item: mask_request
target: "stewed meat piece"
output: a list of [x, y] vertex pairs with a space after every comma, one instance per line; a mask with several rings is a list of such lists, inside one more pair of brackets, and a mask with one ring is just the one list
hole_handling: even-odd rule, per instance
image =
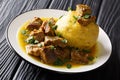
[[76, 10], [78, 17], [81, 17], [79, 18], [78, 18], [78, 22], [84, 26], [85, 26], [92, 22], [95, 22], [96, 17], [95, 16], [91, 16], [91, 12], [92, 12], [89, 6], [81, 4], [80, 4], [76, 6]]
[[86, 54], [81, 51], [80, 51], [73, 49], [71, 52], [71, 58], [72, 62], [83, 64], [88, 64], [89, 61], [87, 57], [88, 57], [88, 54]]
[[43, 28], [47, 25], [47, 21], [43, 21], [43, 22], [39, 29], [43, 31], [45, 34], [45, 29]]
[[[26, 42], [27, 42], [27, 45], [25, 46], [26, 50], [26, 53], [34, 56], [39, 57], [42, 62], [48, 64], [60, 65], [67, 64], [67, 65], [70, 63], [65, 60], [69, 60], [74, 63], [83, 64], [89, 64], [93, 59], [94, 58], [92, 54], [89, 54], [92, 52], [89, 50], [78, 49], [76, 48], [80, 46], [76, 46], [76, 47], [71, 45], [71, 46], [67, 44], [67, 41], [63, 35], [59, 34], [55, 34], [56, 29], [59, 33], [59, 19], [57, 23], [56, 24], [56, 20], [54, 18], [50, 18], [49, 20], [42, 21], [39, 17], [35, 17], [25, 28], [29, 32], [27, 32], [28, 34], [24, 36], [27, 36]], [[74, 18], [73, 22], [74, 21], [76, 25], [76, 23], [77, 21], [80, 25], [80, 27], [87, 27], [88, 24], [96, 22], [95, 21], [95, 16], [91, 16], [91, 13], [92, 11], [89, 6], [80, 4], [76, 6], [76, 11], [72, 12], [72, 17]], [[69, 25], [70, 24], [68, 24], [67, 29]], [[73, 36], [75, 35], [70, 35]], [[73, 26], [74, 28], [74, 25]], [[71, 67], [71, 64], [70, 65]]]
[[34, 56], [40, 56], [40, 53], [41, 49], [38, 45], [28, 44], [30, 45], [26, 45], [26, 53]]
[[92, 12], [90, 7], [86, 5], [80, 4], [78, 5], [76, 5], [76, 11], [78, 15], [79, 16], [83, 16], [87, 14], [91, 14]]
[[70, 50], [69, 50], [66, 48], [62, 49], [58, 47], [55, 47], [52, 45], [48, 46], [46, 46], [42, 47], [40, 55], [41, 60], [45, 63], [50, 64], [54, 64], [54, 62], [58, 59], [64, 60], [65, 59], [70, 59]]
[[33, 30], [32, 32], [31, 30], [30, 36], [33, 36], [35, 40], [39, 41], [40, 42], [44, 41], [44, 36], [45, 38], [44, 32], [41, 30]]
[[83, 17], [79, 19], [78, 18], [78, 22], [84, 26], [85, 26], [92, 22], [95, 22], [96, 17], [95, 16], [91, 16], [87, 19], [86, 19]]
[[57, 57], [58, 58], [62, 60], [69, 59], [70, 59], [71, 52], [70, 51], [68, 48], [64, 48], [56, 47], [56, 50], [55, 48], [54, 52]]
[[54, 48], [53, 50], [51, 46], [44, 46], [46, 47], [42, 47], [40, 55], [41, 61], [48, 64], [52, 64], [56, 61], [57, 57], [56, 56], [54, 53]]
[[48, 23], [51, 27], [55, 25], [55, 21], [54, 18], [50, 18], [48, 21]]
[[29, 44], [31, 45], [27, 45], [26, 47], [26, 51], [28, 55], [29, 53], [31, 55], [40, 57], [41, 61], [48, 64], [54, 64], [54, 63], [58, 58], [62, 60], [67, 58], [68, 60], [70, 57], [70, 51], [66, 49], [61, 50], [60, 48], [56, 48], [51, 45], [49, 46], [41, 46], [41, 47], [37, 45]]
[[55, 34], [53, 29], [47, 24], [44, 28], [45, 32], [46, 35], [50, 36], [54, 36]]
[[31, 31], [35, 29], [39, 29], [42, 24], [43, 21], [38, 17], [35, 17], [30, 23], [29, 25], [25, 27], [27, 29]]
[[63, 48], [67, 46], [67, 40], [59, 37], [57, 36], [51, 37], [53, 36], [45, 36], [45, 46], [49, 45], [60, 46], [58, 47], [63, 47]]
[[45, 35], [50, 36], [55, 36], [55, 33], [53, 29], [52, 30], [52, 26], [49, 26], [53, 24], [48, 22], [49, 21], [45, 21], [41, 24], [43, 25], [39, 28], [42, 29], [44, 31]]

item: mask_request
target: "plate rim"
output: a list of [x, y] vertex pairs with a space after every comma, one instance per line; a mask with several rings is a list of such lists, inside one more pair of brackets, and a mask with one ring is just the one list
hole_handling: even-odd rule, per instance
[[[103, 29], [99, 26], [99, 31], [101, 29], [102, 30], [103, 30], [103, 31], [106, 35], [110, 42], [110, 49], [111, 47], [110, 51], [111, 50], [109, 54], [110, 54], [107, 60], [102, 64], [93, 69], [90, 70], [80, 71], [75, 72], [71, 71], [73, 72], [69, 71], [64, 71], [66, 70], [63, 71], [59, 70], [55, 70], [44, 67], [37, 65], [31, 62], [20, 55], [14, 48], [10, 42], [8, 35], [8, 33], [10, 26], [15, 19], [21, 15], [25, 14], [26, 13], [35, 11], [46, 10], [55, 10], [59, 11], [68, 12], [64, 10], [52, 9], [36, 9], [38, 10], [34, 10], [28, 11], [16, 16], [13, 20], [10, 21], [7, 27], [5, 32], [6, 36], [7, 43], [8, 43], [10, 47], [17, 55], [28, 63], [29, 63], [38, 67], [43, 68], [48, 70], [60, 72], [65, 73], [81, 73], [91, 71], [100, 67], [106, 63], [109, 59], [111, 55], [112, 49], [112, 45], [110, 39], [107, 34]], [[22, 50], [22, 52], [23, 52], [23, 51]], [[69, 70], [70, 70], [70, 69], [69, 68]]]

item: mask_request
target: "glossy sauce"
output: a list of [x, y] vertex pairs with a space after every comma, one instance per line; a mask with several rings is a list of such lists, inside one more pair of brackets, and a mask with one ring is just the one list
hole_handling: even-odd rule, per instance
[[[18, 36], [17, 34], [18, 40], [18, 42], [22, 50], [23, 51], [27, 54], [25, 48], [25, 47], [27, 44], [25, 41], [27, 38], [28, 37], [24, 35], [20, 32], [23, 30], [25, 30], [25, 26], [26, 26], [31, 22], [29, 21], [26, 22], [22, 25], [18, 31]], [[95, 62], [98, 55], [97, 55], [99, 51], [99, 47], [97, 42], [96, 45], [92, 48], [91, 53], [88, 53], [92, 56], [94, 56], [94, 60], [90, 63], [94, 63]], [[71, 64], [73, 69], [73, 67], [78, 67], [83, 66], [85, 65], [77, 64], [72, 62], [68, 62], [66, 63], [62, 66], [58, 66], [50, 65], [56, 67], [62, 67], [60, 68], [66, 67], [66, 64]], [[38, 61], [41, 61], [39, 57], [34, 57], [36, 56], [27, 55], [29, 56], [33, 58]], [[41, 18], [43, 21], [46, 20], [50, 19], [48, 18]], [[58, 20], [56, 19], [55, 19], [56, 21]]]

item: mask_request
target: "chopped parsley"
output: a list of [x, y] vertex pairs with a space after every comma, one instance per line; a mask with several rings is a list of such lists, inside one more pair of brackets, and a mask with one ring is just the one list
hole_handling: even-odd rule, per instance
[[48, 21], [49, 26], [53, 25], [52, 24], [52, 22], [50, 21]]
[[[59, 59], [55, 59], [57, 60], [53, 63], [53, 65], [58, 66], [63, 66], [65, 63], [70, 61], [71, 60], [67, 59], [62, 60], [58, 58]], [[72, 66], [72, 65], [68, 63], [67, 65], [66, 63], [66, 68], [70, 69]]]
[[63, 43], [67, 43], [67, 40], [65, 39], [62, 40]]
[[51, 27], [53, 28], [51, 29], [56, 30], [58, 26], [56, 25], [55, 25]]
[[37, 45], [40, 47], [44, 46], [40, 43]]
[[74, 23], [76, 23], [76, 21], [80, 19], [80, 16], [73, 16], [74, 20], [75, 19]]
[[39, 43], [39, 41], [34, 39], [34, 36], [29, 36], [26, 40], [27, 43], [30, 44], [35, 44]]
[[58, 33], [56, 33], [56, 36], [61, 37], [61, 35], [58, 31]]
[[88, 56], [87, 59], [91, 61], [95, 60], [94, 59], [94, 57], [92, 56]]
[[27, 38], [26, 42], [29, 44], [34, 44], [34, 42], [35, 40], [33, 36], [29, 36], [31, 37]]
[[24, 36], [27, 32], [26, 30], [22, 30], [21, 32]]
[[90, 53], [91, 51], [92, 50], [83, 49], [82, 52], [86, 53]]
[[62, 66], [64, 63], [62, 60], [58, 58], [57, 60], [56, 58], [56, 61], [54, 63], [55, 66]]
[[34, 41], [35, 45], [36, 44], [40, 42], [37, 40]]
[[83, 18], [88, 19], [90, 18], [90, 14], [87, 14], [83, 16]]
[[50, 49], [54, 50], [55, 49], [56, 49], [52, 44], [50, 47]]
[[59, 19], [63, 17], [63, 15], [59, 17]]
[[72, 10], [71, 7], [68, 7], [68, 11], [71, 11]]
[[69, 70], [72, 66], [71, 64], [67, 64], [66, 66]]

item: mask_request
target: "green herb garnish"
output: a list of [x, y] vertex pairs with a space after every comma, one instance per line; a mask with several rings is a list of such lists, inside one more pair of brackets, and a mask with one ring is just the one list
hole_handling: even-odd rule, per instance
[[63, 15], [59, 17], [59, 19], [63, 17]]
[[58, 33], [56, 33], [56, 36], [61, 37], [61, 35], [58, 31]]
[[85, 53], [90, 53], [92, 51], [84, 49], [81, 51]]
[[44, 46], [40, 43], [37, 45], [40, 47]]
[[80, 18], [80, 16], [73, 16], [73, 17], [75, 20], [79, 20]]
[[88, 19], [91, 17], [89, 16], [91, 15], [87, 14], [83, 16], [83, 18]]
[[76, 21], [78, 19], [77, 16], [73, 16], [73, 17]]
[[35, 40], [33, 36], [29, 36], [31, 37], [27, 38], [26, 42], [29, 44], [34, 44], [34, 42]]
[[87, 58], [88, 60], [93, 61], [94, 57], [92, 56], [88, 56]]
[[65, 63], [60, 59], [58, 58], [54, 63], [53, 65], [57, 66], [61, 66]]
[[40, 42], [37, 40], [34, 41], [35, 45], [36, 44]]
[[21, 32], [24, 36], [27, 32], [26, 30], [22, 30]]
[[68, 7], [68, 11], [71, 11], [72, 10], [71, 7]]
[[48, 21], [49, 26], [53, 25], [52, 24], [52, 22], [50, 21]]
[[65, 39], [62, 40], [63, 43], [67, 43], [67, 40]]
[[51, 27], [53, 28], [51, 29], [56, 30], [58, 26], [56, 25], [55, 25]]
[[71, 64], [67, 64], [66, 66], [69, 70], [72, 66]]
[[54, 50], [56, 48], [52, 45], [51, 44], [50, 49]]

